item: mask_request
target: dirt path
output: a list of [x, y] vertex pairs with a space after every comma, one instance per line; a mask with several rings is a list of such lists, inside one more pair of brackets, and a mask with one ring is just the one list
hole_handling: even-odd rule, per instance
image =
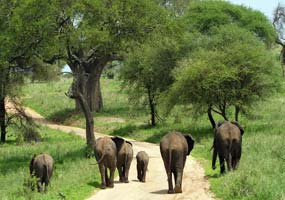
[[[127, 184], [118, 182], [118, 176], [115, 180], [115, 187], [111, 189], [100, 190], [95, 192], [91, 197], [87, 198], [87, 200], [105, 200], [109, 199], [116, 200], [114, 199], [122, 200], [120, 199], [129, 200], [183, 200], [181, 199], [190, 200], [205, 200], [214, 199], [214, 195], [209, 190], [209, 183], [204, 174], [204, 170], [201, 165], [193, 157], [189, 156], [186, 161], [184, 172], [182, 190], [183, 188], [183, 193], [179, 194], [167, 194], [167, 189], [168, 187], [166, 174], [162, 160], [160, 155], [159, 146], [154, 144], [144, 142], [140, 142], [133, 140], [128, 140], [132, 142], [134, 150], [134, 156], [138, 153], [136, 152], [143, 150], [147, 152], [150, 158], [146, 179], [146, 183], [138, 182], [136, 176], [136, 161], [134, 157], [131, 167], [129, 177], [130, 183]], [[60, 125], [52, 123], [46, 120], [42, 116], [31, 109], [25, 108], [26, 113], [37, 121], [51, 128], [60, 130], [64, 132], [75, 134], [85, 138], [85, 130], [80, 128]], [[95, 133], [97, 138], [104, 136], [103, 134]]]

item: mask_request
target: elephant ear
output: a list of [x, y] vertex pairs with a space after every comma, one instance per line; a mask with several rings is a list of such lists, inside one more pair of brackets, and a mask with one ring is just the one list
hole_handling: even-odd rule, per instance
[[37, 154], [34, 154], [30, 162], [29, 168], [30, 172], [30, 175], [32, 175], [33, 171], [33, 166], [36, 155]]
[[125, 142], [129, 144], [132, 146], [132, 143], [128, 141]]
[[118, 152], [120, 150], [122, 146], [125, 141], [123, 138], [115, 136], [115, 137], [110, 138], [115, 142], [117, 150]]
[[188, 156], [194, 147], [194, 144], [195, 142], [192, 136], [190, 134], [188, 135], [184, 135], [185, 138], [187, 142], [188, 146], [188, 150], [187, 154]]
[[227, 122], [225, 121], [218, 121], [216, 124], [216, 129], [220, 127], [224, 122]]
[[241, 135], [245, 134], [244, 133], [244, 130], [242, 126], [236, 121], [232, 121], [231, 123], [235, 125], [240, 129]]
[[214, 135], [216, 135], [217, 131], [217, 129], [226, 121], [218, 121], [215, 125], [214, 131]]

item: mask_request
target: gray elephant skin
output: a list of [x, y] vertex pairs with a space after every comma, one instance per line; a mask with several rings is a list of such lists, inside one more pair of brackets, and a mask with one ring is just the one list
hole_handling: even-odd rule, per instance
[[236, 122], [233, 122], [225, 121], [217, 124], [215, 130], [213, 146], [212, 168], [215, 169], [217, 155], [219, 156], [220, 166], [220, 172], [221, 174], [225, 173], [225, 162], [226, 160], [228, 171], [229, 171], [237, 169], [241, 157], [242, 149], [242, 136], [244, 132], [243, 128]]
[[[194, 140], [190, 134], [186, 135], [182, 135], [181, 133], [173, 131], [163, 136], [160, 143], [160, 150], [166, 171], [168, 179], [168, 193], [181, 193], [182, 191], [182, 182], [183, 172], [187, 155], [189, 155], [192, 150], [194, 146]], [[173, 191], [172, 174], [174, 175], [175, 185], [175, 187]]]
[[54, 162], [53, 158], [49, 155], [45, 153], [37, 155], [34, 155], [31, 161], [30, 162], [30, 167], [29, 165], [30, 170], [30, 174], [31, 176], [35, 176], [37, 179], [37, 186], [38, 192], [42, 192], [43, 191], [42, 189], [44, 185], [44, 191], [47, 191], [47, 188], [50, 182], [51, 177], [52, 177], [54, 166]]
[[137, 177], [140, 182], [145, 182], [146, 177], [146, 173], [149, 161], [149, 157], [148, 155], [145, 151], [141, 151], [139, 152], [138, 152], [136, 156], [137, 164]]
[[[101, 176], [101, 188], [104, 189], [107, 187], [111, 187], [110, 188], [114, 187], [114, 173], [116, 168], [117, 156], [117, 150], [116, 145], [113, 140], [109, 137], [103, 137], [96, 140], [96, 144], [94, 149], [95, 157], [98, 163], [99, 169]], [[108, 176], [108, 169], [110, 174], [108, 178]]]
[[112, 137], [112, 140], [115, 142], [117, 150], [117, 167], [119, 174], [120, 182], [123, 182], [128, 183], [129, 181], [128, 179], [129, 171], [133, 157], [133, 150], [131, 142], [127, 141], [122, 138], [118, 137]]

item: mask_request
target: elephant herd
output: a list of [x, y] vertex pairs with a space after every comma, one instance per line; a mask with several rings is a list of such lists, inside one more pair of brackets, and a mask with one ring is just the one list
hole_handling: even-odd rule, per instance
[[[101, 176], [101, 188], [104, 189], [107, 187], [112, 188], [114, 187], [114, 174], [116, 169], [118, 170], [120, 182], [128, 183], [129, 181], [128, 175], [133, 157], [133, 150], [132, 143], [120, 137], [109, 137], [105, 136], [96, 140], [96, 144], [94, 148], [94, 152]], [[194, 147], [194, 139], [190, 134], [186, 135], [173, 131], [163, 136], [160, 142], [160, 150], [167, 176], [168, 186], [168, 193], [182, 193], [182, 185], [183, 171], [187, 157]], [[226, 161], [228, 171], [237, 169], [241, 155], [243, 128], [236, 122], [231, 122], [226, 121], [219, 123], [215, 126], [213, 145], [212, 168], [215, 169], [217, 155], [219, 157], [221, 174], [225, 173], [225, 163]], [[38, 155], [34, 155], [30, 163], [30, 174], [37, 177], [37, 185], [38, 191], [42, 191], [43, 184], [47, 188], [54, 169], [54, 162], [51, 156], [47, 154], [42, 154]], [[136, 154], [137, 166], [137, 177], [139, 181], [144, 182], [146, 181], [146, 173], [149, 161], [149, 156], [145, 151], [141, 151]], [[173, 186], [172, 175], [174, 176], [174, 188]]]

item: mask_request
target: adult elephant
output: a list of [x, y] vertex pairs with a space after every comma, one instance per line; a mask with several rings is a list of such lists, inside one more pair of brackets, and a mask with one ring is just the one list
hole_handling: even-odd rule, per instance
[[[117, 156], [117, 150], [115, 142], [109, 137], [103, 137], [96, 140], [96, 143], [94, 151], [96, 159], [98, 163], [99, 169], [101, 176], [101, 188], [104, 189], [107, 187], [114, 187], [114, 173], [116, 168]], [[108, 168], [110, 172], [110, 176], [108, 178]]]
[[243, 128], [242, 128], [238, 122], [233, 122], [225, 121], [221, 123], [219, 123], [216, 125], [214, 138], [213, 147], [212, 168], [215, 169], [215, 167], [217, 155], [219, 156], [220, 166], [220, 172], [221, 174], [225, 173], [225, 165], [224, 163], [226, 160], [228, 171], [234, 170], [238, 167], [241, 156], [242, 148], [242, 136], [244, 132]]
[[[168, 193], [181, 193], [182, 191], [182, 183], [183, 171], [187, 155], [189, 155], [192, 150], [194, 146], [194, 141], [191, 135], [182, 135], [181, 133], [177, 132], [171, 132], [167, 134], [161, 139], [160, 146], [160, 150], [166, 171], [168, 179]], [[174, 174], [175, 186], [174, 190], [173, 191], [172, 177], [172, 173]]]
[[54, 165], [54, 161], [52, 157], [48, 154], [44, 153], [37, 155], [35, 154], [31, 160], [29, 165], [30, 173], [31, 176], [35, 176], [37, 179], [37, 188], [38, 192], [41, 192], [42, 190], [43, 185], [44, 187], [44, 191], [46, 191], [53, 173]]
[[133, 150], [131, 142], [127, 141], [120, 137], [115, 136], [117, 137], [112, 137], [112, 140], [115, 142], [117, 150], [117, 167], [119, 174], [119, 181], [122, 182], [128, 183], [129, 181], [128, 179], [129, 171], [133, 157]]

